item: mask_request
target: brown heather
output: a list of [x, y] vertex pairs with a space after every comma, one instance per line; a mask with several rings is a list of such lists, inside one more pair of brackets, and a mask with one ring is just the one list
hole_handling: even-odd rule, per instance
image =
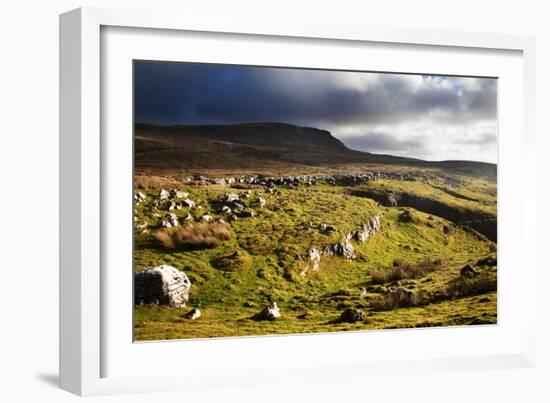
[[172, 249], [191, 249], [214, 248], [222, 244], [222, 242], [230, 239], [231, 235], [230, 226], [226, 223], [201, 223], [197, 224], [188, 224], [184, 226], [175, 228], [166, 228], [155, 231], [154, 236], [165, 248]]

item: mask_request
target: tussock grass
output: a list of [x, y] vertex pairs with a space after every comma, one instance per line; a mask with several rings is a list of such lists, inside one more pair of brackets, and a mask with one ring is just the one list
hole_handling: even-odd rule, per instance
[[446, 290], [446, 294], [451, 298], [459, 298], [484, 294], [489, 292], [493, 292], [497, 290], [497, 280], [496, 276], [492, 276], [487, 274], [483, 274], [472, 278], [467, 278], [459, 277], [449, 283]]
[[155, 239], [162, 244], [163, 247], [170, 249], [190, 249], [213, 248], [220, 246], [225, 241], [231, 239], [231, 233], [230, 226], [225, 223], [200, 223], [198, 224], [188, 224], [182, 227], [172, 228], [164, 228], [157, 231], [154, 234]]
[[417, 263], [412, 263], [399, 260], [395, 260], [393, 267], [389, 270], [385, 270], [380, 268], [376, 268], [371, 271], [372, 282], [375, 284], [383, 284], [389, 282], [394, 282], [405, 279], [413, 279], [420, 278], [437, 269], [442, 264], [440, 259], [431, 260], [429, 259], [424, 259]]
[[136, 189], [144, 189], [159, 190], [162, 188], [166, 188], [170, 189], [178, 187], [178, 182], [170, 178], [162, 177], [158, 176], [138, 175], [134, 175], [134, 184]]
[[415, 292], [389, 292], [385, 295], [377, 298], [371, 301], [370, 304], [371, 309], [375, 311], [389, 311], [398, 308], [410, 307], [420, 305], [426, 303], [426, 298], [422, 295]]

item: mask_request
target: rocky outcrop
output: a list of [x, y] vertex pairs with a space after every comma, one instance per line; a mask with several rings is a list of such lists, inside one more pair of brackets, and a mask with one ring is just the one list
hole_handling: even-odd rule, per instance
[[369, 220], [366, 224], [364, 224], [362, 229], [358, 231], [353, 232], [352, 237], [355, 240], [363, 244], [370, 236], [374, 234], [380, 230], [380, 216], [376, 215]]
[[[352, 239], [363, 244], [371, 236], [379, 231], [381, 227], [381, 219], [379, 215], [376, 215], [363, 225], [362, 229], [358, 231], [353, 231], [344, 233], [340, 242], [335, 244], [327, 245], [322, 248], [314, 246], [309, 249], [307, 259], [307, 263], [304, 268], [299, 274], [304, 275], [310, 271], [315, 271], [319, 270], [321, 257], [326, 256], [340, 256], [347, 260], [351, 260], [356, 259], [355, 249], [351, 241]], [[319, 229], [326, 232], [332, 232], [332, 229], [336, 230], [334, 226], [329, 226], [325, 223], [320, 223]]]
[[185, 306], [188, 301], [191, 283], [186, 274], [171, 266], [166, 265], [162, 265], [136, 273], [134, 277], [135, 301], [136, 304], [157, 304], [166, 305], [173, 308], [179, 308]]

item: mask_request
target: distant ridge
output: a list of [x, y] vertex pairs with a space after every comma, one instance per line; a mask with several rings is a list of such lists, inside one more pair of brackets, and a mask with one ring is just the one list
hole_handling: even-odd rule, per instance
[[487, 163], [464, 161], [450, 161], [432, 162], [416, 159], [364, 152], [350, 149], [326, 130], [283, 123], [270, 122], [224, 125], [177, 125], [165, 126], [142, 123], [135, 123], [135, 165], [137, 169], [148, 170], [160, 169], [167, 170], [228, 169], [255, 169], [265, 167], [273, 167], [282, 168], [287, 165], [323, 166], [337, 164], [394, 164], [421, 167], [430, 167], [460, 171], [465, 174], [496, 176], [496, 165]]

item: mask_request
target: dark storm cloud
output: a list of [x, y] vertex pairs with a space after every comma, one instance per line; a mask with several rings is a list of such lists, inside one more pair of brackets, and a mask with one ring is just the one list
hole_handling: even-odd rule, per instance
[[[166, 124], [227, 124], [247, 122], [284, 122], [327, 129], [351, 147], [368, 151], [399, 152], [410, 156], [421, 155], [430, 158], [434, 157], [427, 151], [431, 141], [447, 141], [459, 144], [464, 138], [448, 128], [469, 128], [469, 138], [476, 122], [496, 121], [496, 80], [431, 76], [344, 72], [181, 63], [135, 62], [135, 121]], [[403, 125], [411, 125], [410, 138], [405, 138]], [[490, 132], [488, 144], [496, 140], [496, 129]], [[419, 122], [423, 122], [424, 134], [416, 129]], [[365, 133], [360, 137], [351, 133]]]

